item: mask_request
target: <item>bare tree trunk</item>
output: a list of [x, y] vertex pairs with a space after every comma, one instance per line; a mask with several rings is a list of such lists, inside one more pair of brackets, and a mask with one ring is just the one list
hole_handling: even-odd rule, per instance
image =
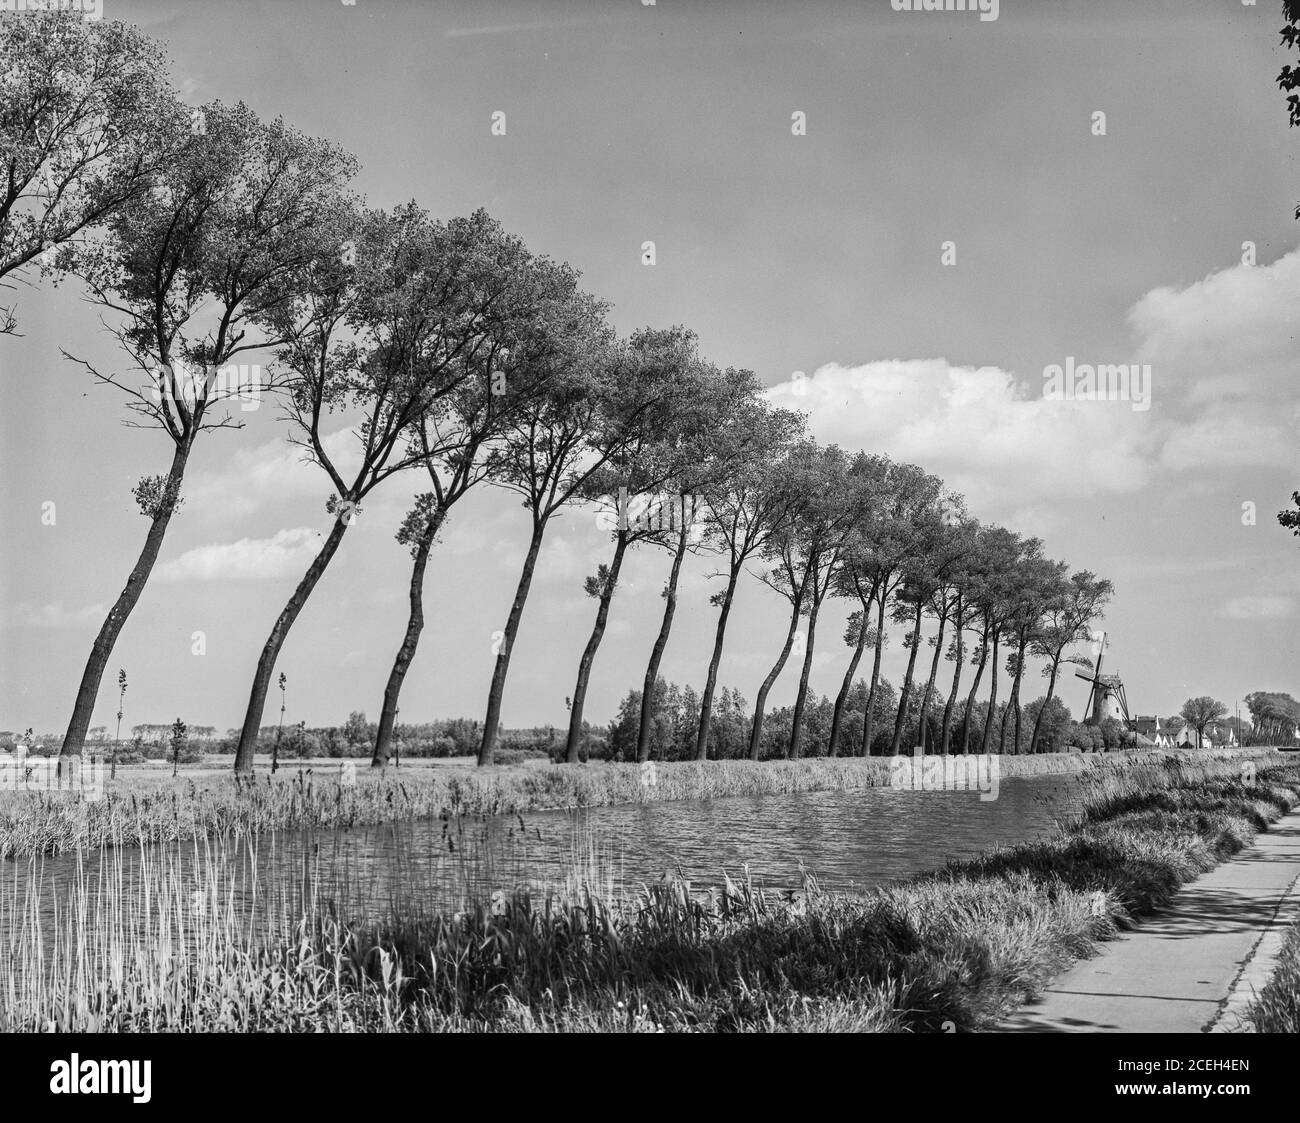
[[687, 521], [683, 515], [669, 580], [664, 596], [665, 607], [660, 630], [652, 650], [645, 677], [642, 697], [637, 749], [639, 763], [649, 760], [651, 731], [654, 715], [654, 689], [657, 682], [660, 663], [669, 637], [676, 605], [679, 575], [689, 540]]
[[887, 596], [882, 588], [880, 596], [872, 674], [867, 696], [864, 716], [861, 755], [865, 757], [871, 754], [874, 726], [874, 709], [875, 693], [878, 686], [884, 637], [884, 620]]
[[998, 658], [999, 636], [998, 632], [995, 628], [992, 639], [992, 661], [990, 694], [981, 744], [981, 755], [988, 755], [991, 747], [993, 721], [996, 708], [998, 677]]
[[700, 719], [696, 745], [696, 759], [701, 761], [708, 759], [708, 745], [711, 722], [712, 705], [723, 646], [726, 627], [741, 567], [735, 566], [730, 571], [728, 584], [723, 597], [716, 629], [715, 640], [701, 703]]
[[159, 553], [170, 519], [174, 513], [190, 449], [189, 442], [176, 446], [166, 482], [164, 496], [153, 513], [144, 545], [123, 589], [106, 618], [92, 646], [77, 694], [72, 715], [59, 754], [61, 759], [80, 756], [93, 714], [96, 698], [103, 674], [122, 628], [139, 599]]
[[535, 569], [537, 558], [545, 529], [545, 523], [535, 522], [530, 542], [498, 652], [489, 694], [482, 739], [477, 762], [480, 767], [491, 765], [499, 730], [502, 699], [512, 650]]
[[971, 689], [968, 695], [962, 726], [963, 755], [969, 755], [971, 718], [976, 696], [988, 659], [989, 646], [988, 641], [988, 630], [986, 626], [981, 643], [981, 655]]
[[787, 754], [789, 758], [796, 760], [800, 758], [803, 736], [802, 721], [806, 703], [809, 676], [812, 662], [816, 624], [820, 603], [815, 594], [810, 609], [808, 631], [804, 659], [793, 714], [792, 730]]
[[944, 711], [941, 733], [941, 755], [947, 755], [949, 750], [951, 729], [951, 720], [962, 675], [964, 662], [963, 623], [961, 608], [959, 601], [955, 622], [956, 665], [952, 684]]
[[946, 614], [941, 611], [938, 621], [938, 630], [935, 643], [935, 652], [929, 675], [922, 698], [919, 714], [919, 735], [918, 740], [924, 753], [926, 745], [926, 724], [929, 706], [936, 680], [939, 663], [942, 657], [943, 645], [946, 623]]
[[569, 728], [566, 742], [565, 761], [570, 764], [578, 762], [582, 735], [584, 705], [592, 665], [606, 626], [610, 606], [628, 543], [627, 530], [619, 530], [617, 534], [615, 550], [599, 600], [598, 610], [591, 634], [581, 657], [571, 707]]
[[1009, 715], [1014, 713], [1014, 737], [1012, 755], [1018, 755], [1020, 750], [1021, 715], [1019, 701], [1021, 684], [1025, 660], [1025, 643], [1020, 643], [1017, 652], [1016, 672], [1013, 678], [1012, 688], [1008, 701], [1008, 709], [1004, 712], [1001, 731], [999, 751], [1005, 753], [1006, 735]]
[[1036, 753], [1040, 730], [1045, 710], [1053, 697], [1059, 669], [1059, 658], [1052, 663], [1049, 679], [1049, 684], [1044, 701], [1037, 714], [1031, 736], [1030, 754]]
[[829, 737], [828, 757], [837, 757], [843, 713], [852, 684], [852, 680], [864, 651], [867, 637], [870, 630], [868, 616], [871, 601], [863, 602], [861, 626], [859, 630], [859, 636], [835, 703]]
[[335, 554], [350, 521], [350, 513], [337, 518], [327, 538], [280, 614], [264, 646], [258, 662], [236, 753], [234, 769], [236, 774], [248, 774], [253, 771], [254, 759], [266, 697], [277, 657], [289, 630]]
[[900, 750], [909, 707], [911, 688], [919, 646], [921, 642], [921, 630], [923, 610], [923, 602], [918, 599], [914, 621], [913, 640], [901, 693], [891, 746], [891, 755], [897, 756]]
[[790, 653], [801, 613], [803, 591], [802, 587], [792, 602], [792, 614], [784, 645], [776, 662], [762, 683], [755, 700], [755, 712], [752, 722], [749, 753], [751, 760], [758, 760], [766, 700], [770, 689], [781, 672]]
[[413, 564], [409, 587], [409, 613], [407, 626], [386, 686], [371, 766], [382, 769], [387, 766], [392, 744], [392, 737], [400, 693], [405, 676], [414, 657], [424, 624], [423, 605], [423, 585], [428, 558], [439, 528], [445, 517], [445, 508], [439, 508], [418, 544]]

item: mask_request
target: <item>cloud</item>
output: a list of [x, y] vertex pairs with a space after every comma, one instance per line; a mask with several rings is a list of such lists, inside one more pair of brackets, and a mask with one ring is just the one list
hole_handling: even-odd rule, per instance
[[8, 613], [7, 626], [15, 628], [59, 629], [80, 628], [102, 622], [109, 611], [106, 605], [94, 604], [78, 610], [66, 610], [60, 601], [38, 607], [25, 603], [16, 604]]
[[1250, 595], [1231, 599], [1225, 606], [1221, 615], [1228, 619], [1244, 621], [1257, 621], [1290, 619], [1296, 614], [1297, 602], [1294, 598], [1285, 596], [1260, 596]]
[[193, 580], [260, 580], [299, 576], [319, 550], [321, 543], [320, 530], [308, 527], [282, 529], [271, 537], [260, 539], [244, 538], [232, 543], [207, 545], [188, 550], [179, 557], [160, 566], [155, 575], [156, 580], [166, 582]]
[[1165, 442], [1160, 453], [1161, 464], [1170, 469], [1180, 471], [1212, 464], [1219, 467], [1289, 467], [1295, 463], [1294, 439], [1290, 438], [1278, 427], [1254, 422], [1243, 416], [1224, 416], [1216, 410], [1175, 431]]
[[[307, 459], [306, 449], [277, 439], [250, 449], [238, 449], [224, 459], [220, 468], [195, 471], [185, 481], [182, 492], [189, 510], [197, 509], [218, 511], [223, 519], [253, 513], [276, 499], [317, 496], [323, 513], [325, 499], [333, 490], [328, 475], [319, 466]], [[346, 479], [348, 471], [355, 471], [360, 461], [351, 429], [341, 429], [324, 437], [322, 443], [327, 454]]]
[[1153, 364], [1153, 377], [1166, 395], [1175, 387], [1191, 404], [1236, 399], [1271, 404], [1281, 394], [1293, 395], [1300, 368], [1300, 354], [1295, 345], [1296, 307], [1300, 300], [1300, 249], [1284, 255], [1271, 265], [1235, 265], [1184, 287], [1166, 286], [1152, 290], [1135, 303], [1127, 318], [1138, 339], [1140, 360]]
[[1151, 410], [1132, 409], [1132, 401], [1046, 401], [1041, 370], [1022, 375], [997, 368], [954, 365], [943, 358], [874, 361], [859, 365], [825, 364], [808, 377], [791, 379], [767, 391], [773, 404], [808, 413], [811, 432], [822, 442], [883, 452], [937, 472], [971, 500], [973, 510], [1005, 518], [1047, 502], [1136, 493], [1166, 473], [1295, 465], [1294, 432], [1300, 423], [1300, 349], [1296, 345], [1295, 307], [1300, 303], [1300, 253], [1297, 249], [1270, 265], [1230, 267], [1190, 285], [1154, 288], [1135, 302], [1127, 319], [1136, 341], [1131, 351], [1075, 357], [1078, 363], [1135, 362], [1151, 365]]
[[1128, 402], [1048, 401], [1041, 396], [1042, 382], [1024, 388], [1012, 374], [995, 367], [954, 366], [942, 358], [919, 360], [887, 360], [850, 367], [829, 363], [801, 382], [793, 379], [767, 391], [772, 404], [808, 413], [811, 431], [823, 442], [884, 452], [942, 474], [950, 485], [967, 494], [976, 510], [993, 507], [1002, 513], [1028, 503], [1066, 497], [1133, 492], [1148, 484], [1156, 438], [1149, 414], [1131, 409]]

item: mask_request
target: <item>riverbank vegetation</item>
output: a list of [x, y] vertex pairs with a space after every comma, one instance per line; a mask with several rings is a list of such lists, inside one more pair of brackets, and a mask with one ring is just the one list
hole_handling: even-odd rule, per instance
[[[564, 768], [535, 761], [487, 772], [446, 762], [375, 771], [343, 761], [281, 769], [277, 774], [245, 779], [209, 767], [174, 781], [169, 768], [124, 766], [115, 780], [98, 775], [103, 787], [94, 799], [84, 789], [96, 776], [82, 772], [83, 791], [56, 790], [56, 759], [26, 761], [21, 769], [41, 774], [15, 778], [19, 791], [0, 791], [0, 858], [112, 846], [180, 842], [217, 835], [243, 836], [285, 829], [326, 829], [448, 815], [489, 815], [663, 801], [786, 794], [809, 791], [847, 791], [889, 785], [895, 757], [753, 762], [749, 760], [638, 764], [594, 763], [582, 768]], [[1128, 768], [1155, 759], [1236, 759], [1227, 749], [1192, 753], [1039, 754], [1032, 757], [997, 757], [998, 777], [1006, 778]]]
[[1271, 977], [1245, 1014], [1244, 1021], [1258, 1033], [1300, 1033], [1300, 916], [1291, 925]]
[[[107, 781], [103, 798], [92, 799], [75, 792], [45, 791], [0, 794], [0, 857], [39, 853], [63, 853], [81, 848], [183, 841], [222, 834], [241, 835], [284, 829], [335, 828], [444, 815], [488, 815], [645, 802], [849, 790], [889, 784], [891, 761], [885, 758], [767, 763], [733, 761], [652, 765], [602, 764], [579, 769], [529, 765], [485, 773], [466, 767], [407, 767], [381, 774], [334, 764], [322, 769], [297, 767], [257, 780], [243, 780], [224, 774], [172, 783], [169, 772], [122, 769], [118, 782]], [[1001, 775], [1036, 775], [1123, 764], [1123, 757], [1044, 756], [1006, 759]]]
[[570, 883], [547, 890], [492, 892], [453, 912], [430, 910], [413, 865], [405, 893], [379, 914], [350, 911], [345, 871], [313, 868], [257, 890], [255, 923], [227, 840], [160, 849], [128, 876], [119, 850], [81, 864], [73, 885], [42, 889], [37, 857], [23, 889], [0, 895], [2, 1030], [125, 1030], [808, 1031], [967, 1031], [988, 1028], [1073, 959], [1169, 899], [1179, 886], [1233, 854], [1300, 798], [1300, 766], [1293, 762], [1167, 759], [1087, 773], [1082, 808], [1047, 841], [1002, 849], [907, 882], [858, 895], [825, 894], [809, 876], [801, 892], [771, 895], [742, 880], [702, 889], [677, 881], [628, 889], [578, 854]]

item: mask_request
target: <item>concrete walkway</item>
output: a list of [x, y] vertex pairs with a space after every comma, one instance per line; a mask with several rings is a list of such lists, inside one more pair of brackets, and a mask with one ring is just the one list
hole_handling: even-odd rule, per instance
[[1238, 1015], [1266, 981], [1284, 926], [1295, 917], [1300, 877], [1300, 812], [1293, 812], [1275, 823], [1246, 850], [1180, 889], [1168, 908], [1143, 920], [1138, 928], [1104, 944], [1096, 957], [1080, 961], [1057, 978], [1040, 996], [998, 1027], [998, 1032], [1201, 1032], [1213, 1028], [1230, 1031], [1239, 1027]]

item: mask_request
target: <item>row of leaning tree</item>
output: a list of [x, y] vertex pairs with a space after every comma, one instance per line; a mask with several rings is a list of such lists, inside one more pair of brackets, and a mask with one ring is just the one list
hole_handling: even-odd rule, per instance
[[[799, 758], [818, 620], [829, 597], [849, 598], [849, 659], [835, 705], [829, 754], [868, 752], [888, 625], [902, 624], [909, 655], [891, 741], [896, 753], [914, 715], [924, 738], [942, 657], [955, 662], [935, 751], [989, 751], [1020, 742], [1022, 677], [1032, 657], [1043, 659], [1049, 701], [1072, 646], [1087, 638], [1113, 592], [1109, 581], [1045, 557], [1040, 540], [977, 521], [936, 475], [881, 455], [820, 446], [806, 434], [802, 415], [770, 406], [753, 371], [718, 367], [700, 355], [696, 335], [680, 326], [616, 335], [605, 302], [583, 290], [572, 267], [533, 252], [484, 212], [440, 222], [413, 203], [377, 210], [351, 189], [357, 161], [332, 143], [221, 102], [190, 108], [167, 83], [163, 51], [132, 27], [47, 13], [0, 24], [0, 119], [9, 174], [0, 199], [0, 279], [75, 280], [122, 351], [122, 366], [109, 371], [64, 352], [99, 382], [124, 393], [131, 424], [162, 431], [173, 446], [168, 471], [141, 480], [132, 493], [149, 525], [140, 554], [91, 647], [60, 756], [80, 756], [104, 672], [119, 634], [140, 597], [183, 496], [184, 474], [195, 445], [264, 399], [278, 403], [293, 441], [328, 482], [330, 531], [271, 628], [257, 662], [233, 767], [249, 772], [280, 648], [367, 499], [396, 474], [414, 471], [427, 481], [396, 533], [411, 554], [410, 613], [386, 687], [372, 760], [387, 764], [402, 685], [425, 624], [421, 589], [430, 555], [453, 507], [482, 483], [514, 491], [531, 519], [530, 539], [497, 652], [477, 761], [492, 763], [509, 666], [544, 537], [555, 516], [576, 504], [605, 505], [611, 554], [585, 585], [597, 608], [573, 687], [565, 759], [579, 760], [586, 692], [628, 549], [651, 544], [670, 555], [662, 619], [645, 671], [637, 757], [648, 760], [659, 668], [670, 636], [684, 558], [705, 551], [722, 560], [715, 637], [701, 701], [696, 757], [707, 760], [714, 692], [735, 590], [748, 569], [789, 603], [785, 643], [757, 693], [748, 752], [757, 759], [767, 696], [794, 651], [803, 655], [787, 756]], [[867, 649], [873, 659], [861, 730], [841, 728], [846, 699]], [[324, 430], [341, 418], [354, 424], [352, 456], [343, 458]], [[973, 702], [987, 673], [989, 701], [982, 730], [971, 729]], [[974, 670], [961, 722], [952, 720], [968, 656]], [[933, 651], [923, 686], [917, 668], [927, 619]], [[1002, 654], [1011, 691], [994, 729]], [[265, 369], [237, 361], [253, 350], [270, 357]], [[11, 307], [0, 330], [19, 330]]]

